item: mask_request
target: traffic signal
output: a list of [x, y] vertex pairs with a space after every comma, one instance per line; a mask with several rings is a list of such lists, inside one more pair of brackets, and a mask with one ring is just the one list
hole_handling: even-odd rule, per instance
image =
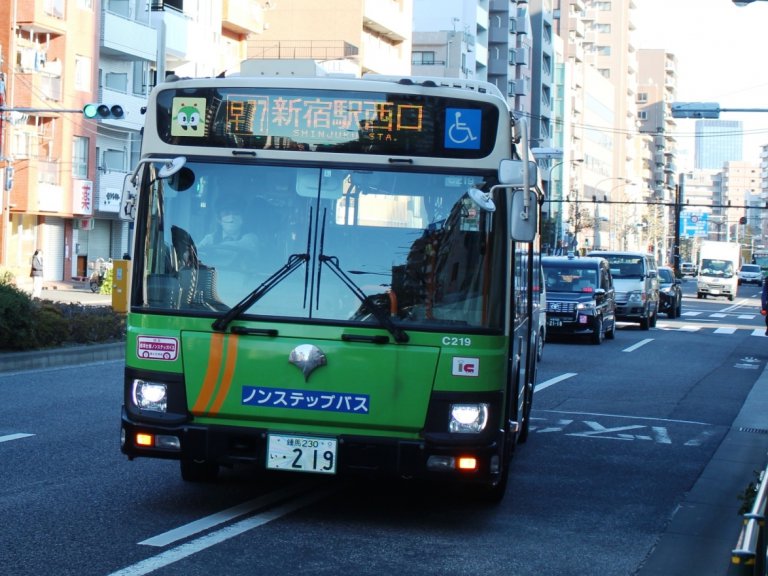
[[124, 116], [124, 111], [122, 107], [116, 104], [111, 106], [106, 104], [92, 103], [84, 105], [83, 112], [84, 117], [90, 119], [122, 119]]

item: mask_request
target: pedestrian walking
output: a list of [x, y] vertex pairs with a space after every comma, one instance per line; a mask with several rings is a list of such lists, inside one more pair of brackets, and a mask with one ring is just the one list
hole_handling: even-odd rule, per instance
[[41, 249], [36, 249], [31, 260], [31, 270], [30, 275], [33, 281], [33, 289], [32, 294], [33, 298], [39, 298], [41, 297], [43, 282], [43, 257]]
[[765, 335], [768, 336], [768, 277], [763, 278], [763, 283], [761, 297], [761, 313], [765, 319], [766, 329]]

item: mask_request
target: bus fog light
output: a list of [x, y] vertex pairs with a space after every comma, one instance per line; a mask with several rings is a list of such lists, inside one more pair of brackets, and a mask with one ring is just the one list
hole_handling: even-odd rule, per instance
[[427, 461], [427, 468], [430, 470], [452, 470], [455, 466], [455, 462], [454, 457], [446, 456], [430, 455]]
[[134, 403], [139, 409], [160, 412], [166, 412], [167, 406], [167, 386], [162, 383], [150, 382], [138, 379], [133, 381], [133, 385], [132, 398]]
[[180, 451], [180, 441], [178, 437], [169, 435], [157, 435], [155, 438], [155, 447], [169, 450]]
[[478, 403], [476, 404], [452, 404], [450, 407], [449, 431], [453, 433], [478, 433], [484, 430], [488, 419], [488, 403]]

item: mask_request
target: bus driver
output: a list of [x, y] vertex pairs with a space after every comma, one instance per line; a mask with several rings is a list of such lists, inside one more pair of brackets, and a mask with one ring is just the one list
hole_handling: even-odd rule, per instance
[[258, 240], [257, 235], [245, 228], [242, 214], [236, 207], [224, 205], [220, 208], [217, 222], [218, 226], [216, 231], [208, 234], [199, 242], [198, 247], [202, 249], [208, 247], [240, 249], [247, 251], [256, 251], [258, 247]]

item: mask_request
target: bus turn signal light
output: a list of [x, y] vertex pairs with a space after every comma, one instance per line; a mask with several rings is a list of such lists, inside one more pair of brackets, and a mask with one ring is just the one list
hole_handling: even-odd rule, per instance
[[153, 436], [149, 434], [143, 433], [136, 433], [136, 445], [140, 446], [149, 447], [153, 446], [154, 442]]

